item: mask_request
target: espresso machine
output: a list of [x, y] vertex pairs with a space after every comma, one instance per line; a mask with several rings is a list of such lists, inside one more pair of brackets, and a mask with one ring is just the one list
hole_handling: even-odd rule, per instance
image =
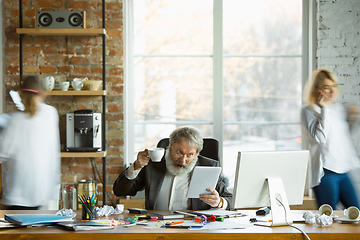
[[101, 119], [101, 113], [96, 113], [92, 110], [82, 110], [74, 111], [74, 113], [66, 113], [66, 150], [72, 152], [92, 152], [101, 151], [102, 144], [102, 140]]

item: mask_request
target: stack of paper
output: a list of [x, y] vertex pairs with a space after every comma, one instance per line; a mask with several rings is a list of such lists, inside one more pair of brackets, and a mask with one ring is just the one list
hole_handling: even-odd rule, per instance
[[101, 223], [94, 221], [75, 221], [71, 222], [60, 222], [55, 224], [62, 227], [63, 227], [66, 229], [75, 231], [90, 230], [99, 230], [112, 229], [113, 227], [113, 226]]

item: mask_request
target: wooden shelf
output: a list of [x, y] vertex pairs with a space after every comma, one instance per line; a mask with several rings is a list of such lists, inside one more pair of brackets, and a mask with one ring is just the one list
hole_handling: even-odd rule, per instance
[[16, 30], [17, 34], [33, 35], [44, 36], [93, 36], [106, 35], [106, 30], [101, 28], [102, 29], [88, 29], [84, 28], [78, 29], [80, 28], [62, 29], [58, 28], [58, 29], [54, 28], [50, 29], [36, 28], [17, 28]]
[[76, 91], [70, 90], [68, 91], [54, 90], [52, 91], [47, 91], [46, 94], [50, 96], [102, 96], [106, 95], [106, 91], [104, 90], [95, 91], [87, 90]]
[[80, 157], [87, 157], [100, 158], [105, 157], [107, 153], [106, 151], [101, 151], [103, 152], [61, 152], [61, 157], [65, 158], [66, 157], [75, 157], [73, 158]]

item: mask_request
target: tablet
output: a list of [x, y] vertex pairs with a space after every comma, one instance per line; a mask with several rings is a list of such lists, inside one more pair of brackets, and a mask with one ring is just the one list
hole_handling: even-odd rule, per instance
[[201, 194], [209, 194], [211, 193], [206, 191], [207, 188], [215, 189], [221, 170], [221, 167], [200, 166], [196, 166], [194, 169], [189, 187], [189, 192], [188, 190], [187, 198], [199, 198], [200, 193]]

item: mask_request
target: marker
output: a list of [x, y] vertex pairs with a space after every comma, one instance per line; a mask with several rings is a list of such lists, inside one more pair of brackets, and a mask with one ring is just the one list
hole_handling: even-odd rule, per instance
[[184, 221], [179, 221], [175, 222], [172, 222], [171, 225], [176, 225], [184, 223]]
[[255, 218], [250, 218], [250, 220], [248, 221], [253, 222], [272, 222], [272, 220], [259, 220]]
[[148, 216], [144, 217], [138, 217], [139, 221], [141, 219], [151, 219], [149, 220], [154, 221], [158, 220], [158, 217], [157, 216]]

